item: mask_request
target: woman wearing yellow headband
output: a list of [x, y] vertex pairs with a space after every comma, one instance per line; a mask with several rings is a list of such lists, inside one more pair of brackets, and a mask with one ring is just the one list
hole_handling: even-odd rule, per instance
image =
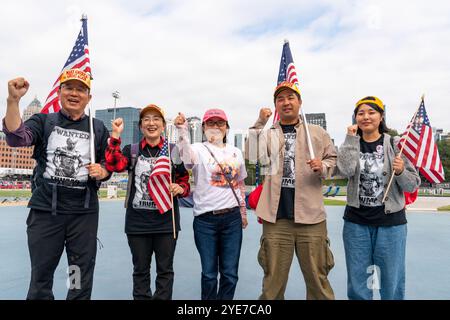
[[[368, 96], [358, 101], [354, 110], [356, 123], [348, 128], [345, 141], [339, 149], [337, 161], [338, 174], [348, 178], [347, 195], [347, 205], [345, 210], [343, 236], [348, 277], [347, 284], [348, 299], [373, 300], [373, 290], [379, 288], [381, 299], [403, 300], [405, 295], [405, 255], [407, 230], [406, 224], [404, 192], [412, 192], [420, 185], [420, 179], [414, 166], [403, 156], [395, 156], [399, 151], [396, 146], [400, 137], [390, 137], [384, 118], [385, 107], [381, 100], [373, 96]], [[395, 175], [393, 184], [383, 204], [384, 193], [393, 171]]]

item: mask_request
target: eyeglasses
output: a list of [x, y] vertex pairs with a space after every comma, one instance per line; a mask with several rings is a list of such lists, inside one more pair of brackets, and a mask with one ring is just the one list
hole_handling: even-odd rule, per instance
[[146, 117], [142, 118], [142, 122], [145, 123], [153, 122], [155, 123], [159, 123], [163, 121], [164, 120], [160, 117], [156, 116], [157, 117]]
[[225, 124], [228, 123], [224, 120], [219, 120], [215, 121], [211, 120], [207, 120], [205, 123], [208, 127], [212, 127], [216, 125], [219, 127], [223, 127], [227, 125]]

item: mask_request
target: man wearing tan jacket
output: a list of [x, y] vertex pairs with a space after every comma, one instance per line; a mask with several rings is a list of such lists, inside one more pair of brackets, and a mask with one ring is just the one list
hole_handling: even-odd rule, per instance
[[258, 160], [265, 176], [263, 188], [256, 210], [256, 215], [262, 220], [263, 230], [258, 260], [264, 271], [264, 275], [261, 299], [283, 299], [294, 252], [299, 262], [306, 283], [307, 299], [334, 299], [334, 294], [327, 277], [334, 265], [334, 261], [327, 236], [326, 217], [322, 195], [322, 180], [331, 174], [336, 164], [336, 152], [328, 133], [317, 125], [308, 125], [315, 157], [311, 159], [308, 149], [305, 126], [299, 112], [302, 102], [298, 87], [288, 82], [282, 82], [274, 91], [274, 101], [280, 120], [268, 130], [262, 131], [272, 113], [268, 108], [261, 109], [258, 121], [250, 129], [248, 155], [250, 162]]

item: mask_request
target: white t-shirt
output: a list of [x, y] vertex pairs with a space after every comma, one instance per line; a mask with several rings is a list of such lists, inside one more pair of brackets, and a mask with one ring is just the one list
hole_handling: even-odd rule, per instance
[[[238, 206], [236, 199], [225, 178], [220, 167], [203, 143], [196, 143], [190, 146], [197, 160], [192, 169], [195, 182], [195, 187], [193, 199], [194, 203], [193, 213], [195, 217], [203, 213], [215, 210], [230, 208]], [[235, 147], [227, 144], [224, 148], [219, 148], [207, 142], [206, 143], [226, 172], [229, 173], [229, 177], [238, 197], [241, 202], [245, 200], [242, 197], [238, 187], [238, 183], [246, 178], [247, 174], [243, 157], [241, 151]]]

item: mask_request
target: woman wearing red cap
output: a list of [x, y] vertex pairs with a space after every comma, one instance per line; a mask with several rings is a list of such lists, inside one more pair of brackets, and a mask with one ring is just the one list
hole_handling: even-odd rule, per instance
[[[380, 289], [381, 300], [388, 299], [403, 300], [405, 293], [405, 255], [407, 230], [406, 224], [404, 192], [412, 192], [420, 185], [420, 179], [413, 165], [403, 156], [398, 156], [398, 137], [393, 138], [388, 133], [384, 117], [384, 106], [380, 99], [369, 95], [357, 102], [354, 112], [356, 123], [348, 128], [345, 141], [339, 149], [337, 163], [339, 174], [348, 178], [347, 197], [348, 204], [345, 210], [343, 236], [348, 276], [347, 289], [349, 299], [368, 300], [373, 299], [373, 289]], [[392, 185], [383, 203], [384, 195], [393, 171], [395, 175]], [[375, 286], [370, 278], [378, 277], [380, 286]]]
[[[244, 159], [240, 150], [226, 143], [229, 126], [227, 117], [221, 109], [211, 109], [205, 113], [202, 123], [203, 133], [206, 138], [206, 142], [190, 144], [188, 136], [187, 125], [184, 115], [180, 113], [174, 122], [179, 130], [179, 137], [178, 144], [181, 158], [187, 168], [191, 168], [195, 179], [194, 206], [193, 211], [195, 216], [193, 226], [196, 246], [200, 255], [202, 268], [201, 289], [201, 300], [229, 300], [233, 299], [238, 277], [238, 269], [242, 239], [242, 229], [247, 226], [247, 222], [245, 202], [245, 189], [244, 180], [247, 176]], [[218, 275], [220, 271], [220, 282], [218, 283]]]

